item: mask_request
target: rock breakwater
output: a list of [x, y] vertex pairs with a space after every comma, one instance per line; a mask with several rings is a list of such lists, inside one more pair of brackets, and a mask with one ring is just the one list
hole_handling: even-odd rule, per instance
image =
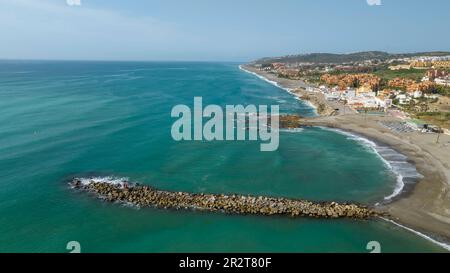
[[125, 181], [118, 183], [111, 183], [87, 179], [81, 179], [75, 178], [69, 184], [75, 189], [92, 193], [97, 197], [105, 200], [109, 202], [121, 202], [131, 204], [140, 207], [154, 207], [166, 209], [195, 209], [209, 211], [218, 211], [233, 214], [276, 215], [285, 215], [293, 217], [336, 218], [346, 218], [365, 219], [382, 215], [380, 213], [372, 209], [354, 204], [341, 204], [334, 202], [315, 203], [310, 201], [282, 198], [278, 198], [259, 196], [230, 195], [218, 194], [197, 194], [182, 192], [171, 192], [158, 190], [145, 185], [131, 184]]

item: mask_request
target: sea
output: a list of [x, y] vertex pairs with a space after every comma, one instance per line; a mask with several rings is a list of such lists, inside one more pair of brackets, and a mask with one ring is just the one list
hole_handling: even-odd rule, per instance
[[203, 97], [203, 105], [279, 105], [281, 113], [313, 116], [317, 114], [313, 107], [277, 86], [241, 69], [237, 63], [191, 62], [105, 62], [83, 61], [15, 61], [3, 60], [0, 66], [0, 252], [70, 252], [70, 242], [76, 242], [83, 252], [130, 252], [134, 253], [189, 252], [347, 252], [370, 253], [370, 242], [379, 242], [381, 252], [446, 252], [445, 248], [426, 237], [411, 230], [382, 219], [362, 220], [340, 219], [336, 220], [238, 215], [199, 211], [140, 208], [104, 202], [84, 193], [71, 189], [68, 183], [73, 177], [92, 177], [106, 181], [123, 179], [165, 190], [204, 193], [244, 194], [296, 198], [317, 201], [356, 202], [367, 206], [387, 202], [402, 192], [405, 184], [414, 182], [420, 175], [404, 156], [391, 149], [358, 136], [325, 128], [314, 127], [280, 131], [280, 146], [275, 152], [261, 152], [259, 141], [175, 141], [171, 136], [171, 127], [175, 119], [171, 117], [171, 109], [178, 104], [193, 106], [194, 97]]

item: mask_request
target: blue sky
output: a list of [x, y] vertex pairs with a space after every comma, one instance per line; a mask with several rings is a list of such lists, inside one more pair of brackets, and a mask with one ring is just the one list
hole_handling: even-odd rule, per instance
[[246, 61], [261, 57], [314, 52], [334, 52], [343, 53], [370, 50], [380, 50], [392, 52], [409, 52], [439, 50], [450, 50], [450, 1], [445, 0], [256, 0], [0, 0], [0, 59], [146, 60]]

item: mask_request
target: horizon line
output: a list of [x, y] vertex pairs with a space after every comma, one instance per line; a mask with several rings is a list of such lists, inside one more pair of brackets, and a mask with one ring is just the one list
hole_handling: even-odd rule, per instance
[[135, 59], [88, 59], [52, 58], [47, 59], [43, 58], [6, 58], [0, 57], [0, 61], [38, 61], [71, 62], [69, 61], [78, 62], [198, 62], [207, 63], [218, 62], [241, 63], [246, 63], [262, 59], [269, 58], [279, 58], [291, 56], [302, 56], [316, 54], [323, 54], [346, 55], [370, 52], [381, 52], [393, 55], [398, 54], [409, 54], [432, 53], [446, 53], [450, 54], [450, 50], [413, 51], [397, 52], [392, 52], [380, 50], [358, 50], [360, 51], [340, 52], [318, 52], [296, 53], [287, 54], [281, 55], [267, 56], [252, 58], [242, 58], [248, 60], [182, 60], [172, 59], [174, 60], [166, 59], [168, 60], [142, 59], [143, 60]]
[[215, 62], [232, 63], [245, 63], [249, 61], [215, 60], [149, 60], [142, 60], [128, 59], [130, 60], [124, 59], [52, 59], [30, 58], [26, 58], [22, 59], [14, 58], [0, 58], [0, 62], [9, 61], [24, 61], [47, 62], [143, 62], [141, 63], [148, 62], [188, 62], [211, 63]]

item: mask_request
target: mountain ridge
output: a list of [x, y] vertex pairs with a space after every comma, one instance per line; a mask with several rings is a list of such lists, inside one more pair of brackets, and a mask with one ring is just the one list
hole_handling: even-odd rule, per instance
[[333, 53], [314, 53], [293, 55], [289, 55], [278, 57], [267, 57], [259, 59], [252, 63], [259, 64], [264, 64], [276, 62], [291, 63], [329, 63], [333, 64], [342, 63], [358, 62], [370, 60], [379, 60], [384, 61], [390, 59], [395, 59], [413, 57], [438, 56], [446, 56], [450, 55], [450, 52], [446, 51], [414, 52], [416, 53], [390, 53], [382, 51], [364, 51], [360, 52], [348, 53], [343, 54]]

